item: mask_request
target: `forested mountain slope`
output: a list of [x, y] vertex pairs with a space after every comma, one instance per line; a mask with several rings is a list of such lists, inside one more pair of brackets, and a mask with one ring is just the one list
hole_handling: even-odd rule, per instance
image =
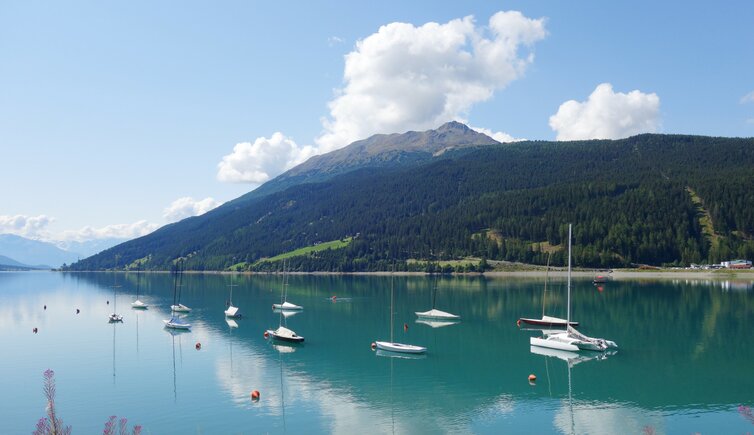
[[[568, 221], [575, 224], [575, 264], [588, 267], [627, 266], [633, 264], [684, 264], [737, 257], [754, 258], [754, 173], [754, 140], [672, 135], [642, 135], [626, 139], [570, 142], [523, 142], [447, 150], [440, 156], [401, 166], [361, 167], [320, 182], [300, 184], [184, 222], [118, 246], [75, 264], [74, 269], [113, 268], [116, 253], [127, 263], [146, 258], [148, 268], [169, 268], [175, 257], [187, 257], [190, 269], [222, 269], [238, 261], [256, 269], [273, 267], [258, 260], [317, 243], [354, 236], [353, 241], [344, 248], [313, 253], [292, 259], [295, 270], [385, 270], [391, 261], [412, 259], [441, 260], [470, 256], [544, 264], [548, 249], [554, 251], [553, 264], [563, 264], [562, 244]], [[699, 221], [707, 212], [718, 236], [712, 241]], [[177, 226], [184, 235], [189, 227], [190, 237], [170, 237]]]

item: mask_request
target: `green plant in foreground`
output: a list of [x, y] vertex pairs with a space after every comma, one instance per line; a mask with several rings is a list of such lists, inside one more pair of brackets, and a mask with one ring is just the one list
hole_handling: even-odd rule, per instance
[[[47, 402], [46, 413], [47, 411], [47, 417], [40, 418], [37, 423], [36, 428], [32, 435], [70, 435], [72, 431], [71, 426], [64, 426], [63, 421], [56, 415], [55, 406], [55, 396], [56, 390], [53, 370], [49, 369], [44, 372], [44, 385], [43, 389]], [[128, 435], [127, 418], [117, 419], [117, 416], [110, 416], [104, 427], [103, 435]], [[135, 425], [131, 433], [135, 435], [141, 434], [141, 426]]]

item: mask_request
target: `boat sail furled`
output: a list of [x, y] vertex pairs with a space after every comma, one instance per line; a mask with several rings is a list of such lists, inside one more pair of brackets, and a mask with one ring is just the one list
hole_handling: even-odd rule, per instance
[[[619, 347], [616, 343], [607, 339], [589, 337], [577, 331], [576, 329], [569, 325], [565, 331], [554, 332], [546, 331], [543, 337], [530, 337], [530, 345], [537, 346], [568, 351], [578, 351], [582, 350], [597, 351], [605, 351]], [[567, 317], [566, 321], [570, 322], [571, 271], [571, 239], [572, 227], [569, 223], [568, 246], [568, 280]]]

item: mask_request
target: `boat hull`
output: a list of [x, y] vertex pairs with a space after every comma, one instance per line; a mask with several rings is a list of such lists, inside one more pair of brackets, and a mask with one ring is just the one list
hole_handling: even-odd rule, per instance
[[178, 304], [180, 305], [173, 305], [172, 304], [171, 309], [173, 312], [177, 312], [186, 313], [191, 311], [191, 308], [188, 307], [182, 304]]
[[[555, 319], [540, 319], [520, 318], [519, 320], [520, 322], [532, 325], [541, 326], [553, 327], [554, 326], [566, 328], [567, 322], [565, 319], [553, 320]], [[579, 322], [575, 321], [571, 321], [569, 324], [574, 327], [579, 326]]]
[[230, 306], [229, 306], [227, 310], [224, 311], [226, 317], [233, 318], [240, 318], [241, 314], [238, 307]]
[[279, 333], [275, 330], [268, 330], [267, 332], [272, 339], [291, 343], [301, 343], [305, 341], [304, 337], [296, 335], [284, 334]]
[[140, 300], [134, 301], [136, 302], [131, 303], [131, 307], [135, 309], [147, 309], [149, 305], [142, 302]]
[[272, 306], [273, 310], [288, 311], [299, 311], [303, 310], [303, 307], [290, 303], [286, 302], [282, 304], [273, 304]]
[[407, 353], [416, 354], [425, 353], [427, 349], [426, 347], [398, 343], [377, 341], [375, 343], [377, 348], [386, 351], [402, 353]]
[[422, 319], [441, 320], [460, 320], [460, 316], [445, 312], [440, 310], [433, 309], [425, 312], [415, 312], [418, 318]]
[[191, 326], [191, 324], [181, 322], [177, 322], [170, 320], [163, 320], [164, 323], [166, 328], [182, 330], [189, 330]]

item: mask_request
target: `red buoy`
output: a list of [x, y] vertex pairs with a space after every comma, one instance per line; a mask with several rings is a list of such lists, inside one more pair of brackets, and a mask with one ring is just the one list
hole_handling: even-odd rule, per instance
[[521, 320], [519, 318], [516, 323], [519, 328], [521, 324]]
[[263, 335], [264, 335], [265, 338], [269, 338], [269, 334], [270, 335], [268, 331], [265, 331]]
[[332, 301], [335, 302], [337, 298], [334, 294], [331, 298]]
[[407, 331], [408, 329], [408, 324], [406, 323], [404, 323], [404, 331]]
[[258, 401], [260, 398], [260, 392], [257, 390], [255, 390], [251, 392], [251, 399], [254, 401]]
[[528, 377], [529, 382], [532, 383], [536, 382], [536, 376], [534, 374], [530, 374]]
[[375, 342], [372, 342], [370, 347], [371, 347], [372, 350], [375, 350], [377, 346]]
[[201, 348], [201, 343], [199, 342], [197, 342], [195, 346], [196, 350], [200, 350]]

